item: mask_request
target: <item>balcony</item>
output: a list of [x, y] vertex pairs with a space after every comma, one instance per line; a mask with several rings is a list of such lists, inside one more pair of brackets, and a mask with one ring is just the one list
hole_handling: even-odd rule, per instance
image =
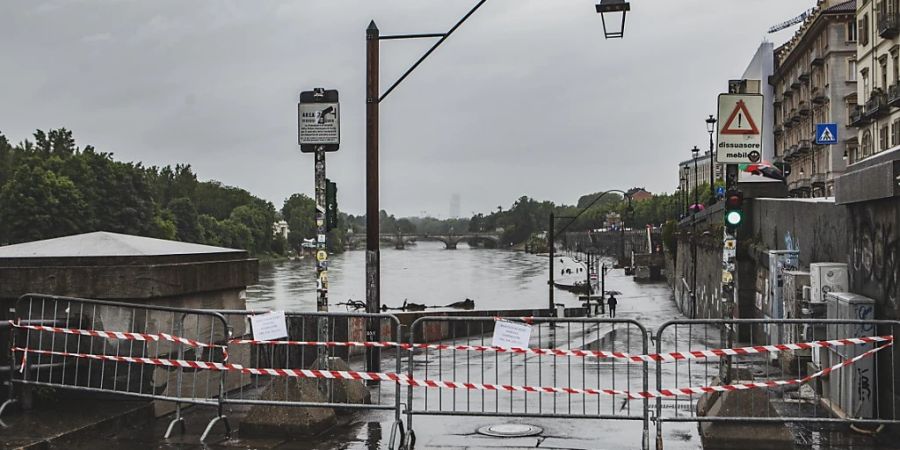
[[779, 135], [783, 134], [783, 128], [781, 124], [776, 123], [773, 132], [775, 135]]
[[888, 88], [888, 102], [890, 106], [900, 107], [900, 81], [896, 82]]
[[824, 66], [825, 61], [823, 57], [817, 55], [817, 56], [812, 59], [810, 64], [814, 67], [819, 67]]
[[868, 118], [863, 114], [863, 109], [861, 106], [857, 105], [850, 111], [849, 116], [850, 121], [849, 125], [856, 127], [864, 125], [868, 122]]
[[814, 87], [811, 91], [811, 102], [815, 104], [822, 104], [827, 103], [828, 99], [823, 88], [818, 87]]
[[797, 149], [797, 145], [796, 144], [787, 148], [784, 153], [784, 160], [788, 162], [792, 161], [796, 156]]
[[795, 108], [792, 108], [790, 112], [790, 118], [792, 122], [797, 123], [801, 122], [801, 117], [799, 113], [799, 110]]
[[878, 118], [888, 114], [889, 110], [888, 99], [888, 95], [879, 89], [875, 89], [872, 94], [867, 102], [866, 100], [864, 115], [870, 118]]
[[800, 101], [798, 107], [798, 111], [801, 116], [807, 116], [809, 113], [809, 102], [805, 101]]
[[795, 80], [791, 85], [791, 88], [796, 90], [797, 88], [798, 90], [801, 86], [801, 84], [799, 80]]
[[803, 155], [804, 154], [809, 153], [809, 152], [811, 148], [811, 144], [810, 140], [806, 139], [801, 139], [798, 144], [797, 147], [797, 153], [796, 151], [797, 156]]
[[810, 74], [809, 72], [805, 72], [799, 75], [799, 81], [805, 84], [809, 82], [810, 78]]
[[879, 36], [886, 39], [890, 39], [900, 34], [900, 22], [897, 14], [884, 14], [879, 16], [878, 25], [878, 30]]
[[780, 98], [775, 98], [773, 102], [773, 104], [776, 108], [776, 109], [780, 107], [782, 104], [783, 100]]

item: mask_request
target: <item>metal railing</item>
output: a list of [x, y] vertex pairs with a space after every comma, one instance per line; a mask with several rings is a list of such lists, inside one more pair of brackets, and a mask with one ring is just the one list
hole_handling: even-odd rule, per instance
[[[689, 422], [770, 423], [866, 425], [900, 424], [893, 396], [897, 388], [893, 359], [892, 338], [900, 328], [900, 322], [875, 320], [774, 319], [700, 319], [670, 321], [660, 326], [655, 335], [657, 355], [677, 354], [656, 364], [655, 418], [657, 426], [657, 449], [663, 448], [663, 430], [666, 423]], [[749, 336], [749, 342], [737, 343], [736, 335]], [[860, 343], [852, 340], [857, 338], [873, 338]], [[838, 340], [821, 344], [822, 340]]]
[[[543, 318], [507, 319], [531, 325], [529, 349], [498, 349], [490, 346], [496, 319], [488, 317], [424, 317], [415, 321], [410, 328], [410, 349], [407, 366], [408, 381], [407, 406], [408, 448], [414, 444], [413, 417], [417, 415], [448, 416], [479, 416], [625, 420], [639, 423], [643, 449], [649, 446], [649, 412], [647, 399], [622, 397], [622, 393], [646, 391], [648, 386], [647, 361], [630, 361], [608, 356], [615, 352], [638, 354], [648, 352], [647, 332], [639, 322], [625, 319], [573, 318]], [[563, 348], [580, 350], [574, 352]]]
[[[184, 432], [184, 420], [181, 414], [181, 404], [216, 406], [218, 411], [203, 433], [204, 439], [217, 421], [223, 421], [228, 435], [230, 430], [218, 399], [222, 395], [224, 377], [219, 372], [197, 369], [202, 366], [226, 363], [225, 345], [230, 334], [224, 316], [214, 312], [34, 294], [26, 294], [16, 302], [15, 320], [11, 323], [9, 397], [0, 410], [20, 401], [27, 407], [31, 404], [31, 386], [43, 386], [66, 390], [108, 393], [132, 397], [173, 402], [175, 415], [166, 432], [167, 438], [178, 424]], [[15, 386], [22, 388], [18, 396]]]
[[[225, 377], [226, 392], [222, 398], [222, 404], [266, 405], [271, 406], [332, 408], [338, 411], [371, 410], [384, 410], [395, 411], [389, 447], [394, 449], [394, 442], [403, 440], [404, 432], [401, 419], [401, 387], [393, 381], [367, 381], [353, 377], [366, 377], [365, 350], [375, 344], [381, 348], [382, 367], [394, 367], [395, 374], [401, 374], [402, 351], [396, 344], [400, 339], [400, 323], [395, 316], [387, 314], [349, 313], [285, 312], [288, 334], [287, 338], [270, 341], [254, 340], [249, 317], [266, 311], [223, 310], [219, 312], [228, 317], [233, 326], [234, 332], [228, 347], [230, 362], [245, 369], [226, 372]], [[377, 343], [365, 342], [365, 334], [369, 321], [377, 321], [384, 342]], [[328, 341], [320, 343], [317, 330], [321, 322], [327, 322]], [[321, 348], [326, 350], [326, 365], [319, 360]], [[317, 373], [311, 371], [327, 372], [332, 378], [317, 378]]]

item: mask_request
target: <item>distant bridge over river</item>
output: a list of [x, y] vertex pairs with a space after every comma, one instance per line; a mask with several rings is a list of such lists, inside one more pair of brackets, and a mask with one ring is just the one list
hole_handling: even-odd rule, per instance
[[[483, 243], [487, 243], [494, 247], [498, 247], [500, 242], [500, 233], [496, 232], [467, 232], [465, 233], [429, 234], [419, 233], [406, 234], [402, 233], [381, 233], [380, 238], [381, 242], [388, 243], [398, 249], [402, 249], [412, 243], [419, 241], [439, 241], [443, 243], [446, 249], [457, 249], [458, 242], [469, 242], [474, 244]], [[364, 243], [366, 237], [363, 233], [359, 235], [348, 236], [347, 241], [352, 247], [360, 243]]]

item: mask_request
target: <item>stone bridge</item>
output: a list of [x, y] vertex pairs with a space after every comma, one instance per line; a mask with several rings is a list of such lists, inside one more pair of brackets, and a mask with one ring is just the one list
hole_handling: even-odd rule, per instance
[[[380, 233], [380, 241], [383, 243], [388, 243], [399, 249], [403, 249], [412, 242], [421, 241], [439, 241], [444, 243], [446, 249], [457, 249], [458, 242], [470, 242], [474, 244], [480, 242], [485, 243], [489, 243], [495, 247], [499, 246], [500, 238], [500, 233], [494, 232], [468, 232], [464, 233], [431, 234], [417, 233], [410, 234], [396, 233]], [[347, 240], [351, 247], [358, 243], [365, 242], [365, 235], [361, 234], [358, 236], [348, 236]]]

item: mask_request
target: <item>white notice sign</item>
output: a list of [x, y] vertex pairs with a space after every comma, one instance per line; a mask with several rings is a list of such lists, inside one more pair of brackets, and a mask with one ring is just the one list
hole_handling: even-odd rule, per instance
[[529, 348], [529, 342], [531, 330], [531, 326], [526, 324], [518, 323], [505, 320], [498, 320], [495, 324], [494, 332], [491, 346], [509, 348]]
[[253, 339], [262, 341], [275, 340], [288, 337], [287, 325], [284, 311], [274, 311], [268, 313], [250, 316], [251, 327], [252, 331]]
[[340, 143], [339, 111], [338, 103], [299, 103], [300, 127], [299, 143], [302, 145], [336, 145]]
[[718, 98], [718, 134], [718, 143], [715, 162], [725, 164], [756, 163], [761, 161], [762, 152], [763, 96], [758, 94], [720, 94]]

